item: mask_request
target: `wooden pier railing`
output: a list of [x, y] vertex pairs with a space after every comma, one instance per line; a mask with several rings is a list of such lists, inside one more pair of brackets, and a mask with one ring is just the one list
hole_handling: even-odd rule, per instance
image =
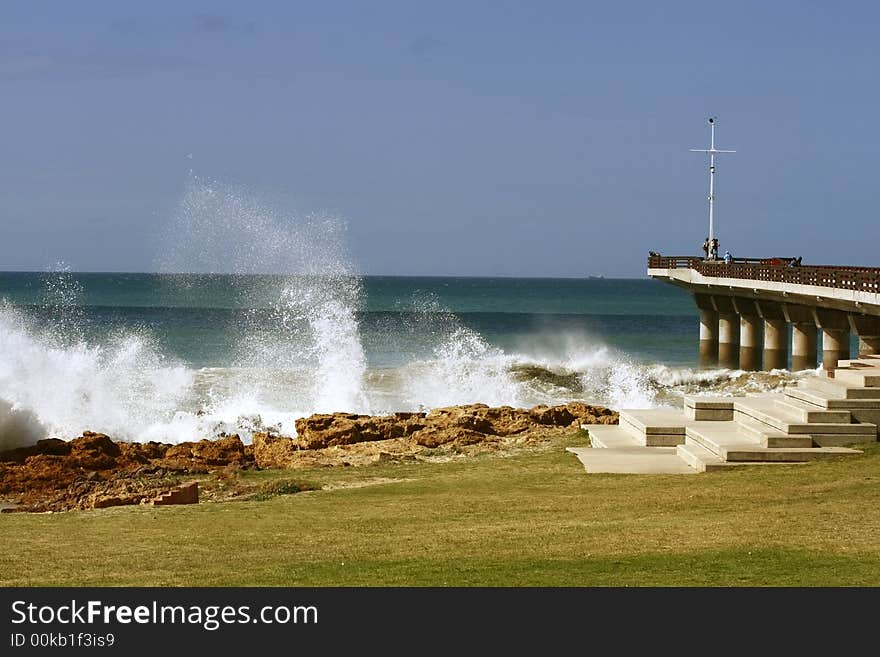
[[826, 287], [876, 293], [880, 292], [880, 268], [827, 265], [800, 265], [792, 258], [733, 258], [729, 264], [721, 260], [705, 259], [693, 256], [666, 256], [651, 252], [648, 258], [648, 269], [693, 269], [705, 276], [778, 282]]

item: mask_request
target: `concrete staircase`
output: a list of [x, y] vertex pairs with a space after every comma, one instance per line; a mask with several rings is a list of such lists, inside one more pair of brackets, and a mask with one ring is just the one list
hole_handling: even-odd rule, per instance
[[744, 464], [805, 462], [823, 458], [860, 454], [860, 450], [849, 447], [877, 440], [880, 421], [880, 358], [869, 358], [841, 361], [833, 379], [821, 374], [807, 377], [782, 392], [740, 397], [686, 397], [682, 408], [621, 409], [619, 425], [581, 425], [589, 433], [591, 446], [568, 448], [583, 462], [587, 472], [646, 473], [687, 473], [713, 471]]

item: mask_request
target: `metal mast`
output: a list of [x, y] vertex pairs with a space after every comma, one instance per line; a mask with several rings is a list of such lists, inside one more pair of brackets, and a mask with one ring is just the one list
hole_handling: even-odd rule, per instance
[[695, 152], [706, 153], [710, 155], [710, 163], [709, 172], [710, 176], [709, 191], [709, 235], [710, 245], [714, 237], [714, 205], [715, 199], [714, 186], [715, 164], [715, 155], [723, 153], [734, 153], [737, 151], [731, 150], [720, 150], [715, 148], [715, 122], [718, 117], [711, 117], [707, 120], [711, 128], [711, 145], [709, 149], [690, 149], [691, 152]]

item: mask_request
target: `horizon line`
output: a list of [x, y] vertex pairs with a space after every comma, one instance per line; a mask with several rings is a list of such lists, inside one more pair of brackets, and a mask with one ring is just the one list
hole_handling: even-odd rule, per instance
[[[519, 279], [542, 280], [642, 280], [639, 276], [609, 276], [602, 274], [589, 274], [581, 276], [548, 275], [544, 276], [503, 274], [495, 275], [483, 274], [479, 275], [467, 274], [369, 274], [354, 273], [344, 275], [355, 278], [451, 278], [474, 279]], [[333, 276], [321, 274], [287, 273], [246, 273], [224, 272], [167, 272], [145, 271], [121, 271], [53, 270], [23, 270], [0, 270], [0, 274], [59, 274], [63, 273], [97, 275], [145, 275], [168, 276], [314, 276]]]

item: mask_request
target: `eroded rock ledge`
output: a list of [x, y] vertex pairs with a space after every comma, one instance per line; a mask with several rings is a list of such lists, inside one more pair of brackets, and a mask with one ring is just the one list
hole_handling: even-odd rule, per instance
[[604, 407], [572, 402], [565, 405], [536, 407], [525, 409], [477, 404], [439, 408], [427, 413], [397, 413], [385, 416], [358, 415], [341, 413], [313, 415], [296, 421], [297, 438], [290, 438], [263, 433], [255, 433], [253, 443], [256, 464], [263, 468], [291, 468], [327, 465], [356, 465], [380, 458], [397, 458], [408, 455], [430, 457], [429, 450], [436, 448], [452, 448], [464, 453], [471, 451], [501, 449], [507, 446], [538, 442], [552, 434], [575, 429], [584, 423], [617, 424], [618, 413]]
[[384, 460], [442, 460], [456, 455], [523, 448], [546, 441], [550, 436], [575, 429], [582, 423], [616, 424], [618, 413], [603, 407], [574, 402], [564, 405], [523, 409], [476, 404], [435, 409], [428, 413], [397, 413], [383, 417], [342, 413], [313, 415], [296, 421], [296, 438], [256, 432], [252, 445], [245, 445], [237, 435], [180, 444], [116, 442], [104, 434], [89, 432], [73, 440], [45, 439], [32, 446], [0, 453], [0, 496], [16, 509], [34, 511], [96, 508], [109, 505], [138, 504], [177, 484], [182, 477], [214, 473], [220, 475], [251, 468], [301, 468], [361, 465]]

